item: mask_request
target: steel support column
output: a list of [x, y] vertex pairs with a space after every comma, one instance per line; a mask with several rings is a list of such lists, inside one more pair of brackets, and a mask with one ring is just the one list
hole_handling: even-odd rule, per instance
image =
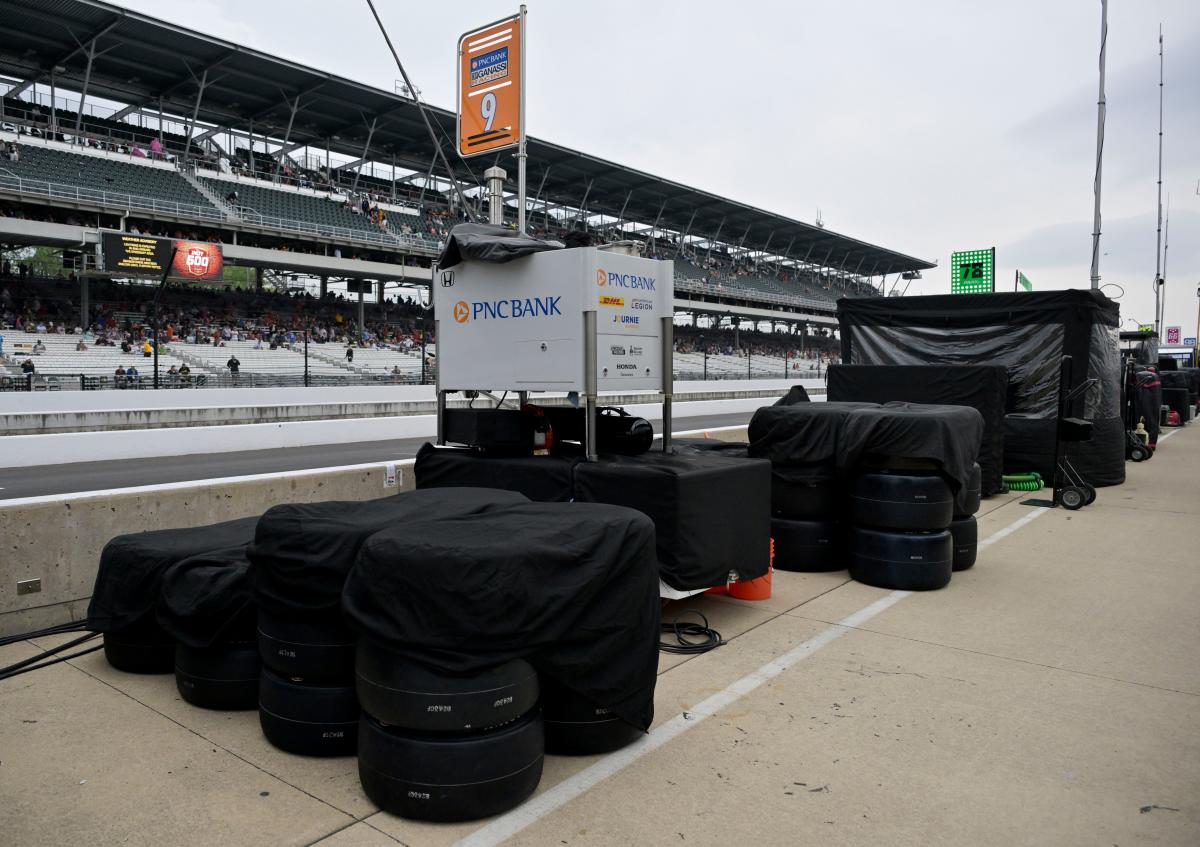
[[691, 227], [698, 212], [698, 209], [694, 209], [687, 226], [680, 236], [675, 256], [677, 257], [681, 255], [686, 237], [690, 234]]
[[97, 39], [92, 39], [87, 48], [87, 61], [84, 80], [81, 92], [76, 123], [75, 135], [79, 136], [81, 132], [85, 104], [88, 91], [90, 85], [90, 81], [95, 55]]
[[186, 165], [190, 159], [190, 151], [192, 139], [198, 114], [204, 93], [207, 86], [208, 69], [206, 67], [199, 82], [199, 86], [191, 120], [189, 121], [184, 153], [184, 165]]
[[[572, 223], [571, 229], [574, 229], [577, 224], [583, 219], [586, 212], [586, 205], [590, 195], [594, 180], [590, 180], [587, 185], [581, 204]], [[586, 220], [584, 220], [584, 227], [586, 231]]]
[[359, 164], [355, 174], [355, 178], [352, 187], [352, 191], [356, 192], [360, 177], [363, 164], [365, 164], [370, 146], [378, 121], [377, 115], [372, 121], [370, 125], [366, 142], [364, 145], [363, 152], [360, 158], [363, 161]]
[[276, 156], [276, 166], [274, 178], [277, 182], [281, 172], [283, 160], [287, 153], [290, 140], [290, 136], [294, 123], [295, 116], [300, 104], [299, 95], [295, 100], [290, 103], [291, 109], [283, 143]]

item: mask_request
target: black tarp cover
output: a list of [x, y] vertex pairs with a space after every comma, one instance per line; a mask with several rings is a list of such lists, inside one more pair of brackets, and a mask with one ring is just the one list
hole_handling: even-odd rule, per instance
[[895, 458], [936, 461], [956, 492], [969, 484], [983, 434], [983, 418], [976, 409], [965, 406], [889, 402], [878, 407], [859, 409], [846, 418], [837, 447], [837, 466], [844, 471], [855, 468], [863, 458], [872, 455]]
[[117, 536], [107, 543], [101, 553], [98, 572], [88, 610], [88, 628], [94, 631], [107, 632], [131, 626], [153, 611], [159, 596], [162, 575], [171, 565], [196, 555], [249, 544], [253, 539], [258, 517], [250, 517], [207, 526], [154, 531]]
[[527, 658], [539, 670], [644, 730], [651, 724], [658, 659], [659, 590], [654, 525], [643, 514], [622, 507], [581, 503], [527, 503], [465, 518], [432, 522], [417, 520], [376, 534], [364, 544], [344, 589], [343, 609], [351, 628], [406, 658], [447, 674], [466, 674], [517, 658]]
[[563, 248], [562, 244], [544, 241], [502, 226], [487, 224], [464, 223], [456, 226], [452, 229], [442, 252], [437, 261], [438, 268], [443, 270], [451, 268], [465, 260], [499, 263], [503, 263], [534, 253]]
[[914, 403], [970, 406], [979, 411], [985, 423], [979, 459], [982, 472], [982, 494], [991, 495], [1003, 492], [1004, 426], [1008, 380], [1007, 368], [999, 365], [830, 365], [827, 377], [827, 396], [830, 401], [867, 401], [877, 403], [903, 401]]
[[758, 408], [752, 417], [748, 429], [750, 455], [757, 458], [768, 459], [775, 465], [798, 465], [831, 464], [836, 461], [838, 440], [847, 417], [858, 409], [875, 408], [879, 404], [859, 402], [804, 402], [793, 405], [776, 405]]
[[777, 406], [790, 406], [802, 403], [807, 403], [811, 402], [810, 398], [806, 390], [803, 386], [798, 385], [791, 387], [787, 393], [774, 404]]
[[222, 641], [252, 637], [255, 629], [255, 609], [253, 593], [249, 579], [249, 566], [244, 545], [194, 556], [172, 565], [164, 573], [156, 611], [159, 624], [180, 642], [193, 647], [207, 647]]
[[465, 486], [507, 490], [520, 493], [531, 500], [539, 502], [567, 502], [573, 498], [574, 467], [583, 459], [569, 456], [538, 456], [510, 457], [485, 455], [468, 449], [437, 446], [427, 443], [418, 452], [414, 467], [414, 474], [418, 490]]
[[769, 567], [771, 470], [769, 462], [724, 457], [715, 453], [667, 455], [653, 452], [634, 457], [602, 455], [598, 462], [577, 464], [575, 471], [575, 496], [577, 501], [607, 503], [636, 509], [653, 518], [656, 529], [658, 558], [662, 580], [674, 589], [691, 590], [725, 584], [731, 570], [744, 580], [764, 575]]
[[[1057, 417], [1061, 357], [1072, 356], [1071, 389], [1094, 377], [1098, 385], [1080, 396], [1067, 412], [1096, 422], [1092, 440], [1076, 447], [1076, 456], [1089, 470], [1088, 480], [1098, 485], [1118, 484], [1124, 480], [1124, 435], [1110, 419], [1121, 419], [1120, 396], [1122, 374], [1119, 347], [1120, 306], [1096, 290], [1061, 291], [882, 298], [843, 299], [838, 301], [843, 363], [879, 365], [1005, 365], [1009, 375], [1009, 397], [1005, 412], [1048, 420]], [[1017, 424], [1030, 439], [1047, 427]], [[1036, 444], [1037, 452], [1053, 452], [1053, 444]], [[1029, 469], [1005, 465], [1009, 473]], [[1006, 423], [1006, 440], [1013, 427]], [[1006, 455], [1014, 454], [1006, 443]]]
[[514, 492], [476, 488], [456, 488], [407, 492], [375, 500], [288, 504], [270, 508], [261, 518], [255, 538], [248, 551], [257, 603], [270, 612], [306, 616], [326, 616], [338, 610], [344, 582], [364, 541], [373, 534], [394, 527], [401, 531], [410, 520], [430, 521], [471, 515], [510, 505], [527, 502], [526, 498]]

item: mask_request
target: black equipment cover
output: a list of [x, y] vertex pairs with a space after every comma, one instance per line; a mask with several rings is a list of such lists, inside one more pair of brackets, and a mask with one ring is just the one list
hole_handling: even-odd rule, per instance
[[410, 660], [442, 673], [465, 675], [519, 658], [639, 727], [648, 729], [653, 715], [653, 696], [658, 666], [659, 589], [653, 523], [642, 514], [620, 507], [581, 503], [527, 503], [465, 518], [411, 522], [373, 535], [364, 545], [344, 589], [343, 606], [346, 619], [359, 633]]
[[575, 466], [575, 496], [577, 501], [614, 504], [636, 509], [653, 518], [656, 530], [661, 579], [674, 589], [691, 590], [726, 584], [730, 570], [745, 580], [764, 575], [769, 567], [771, 467], [768, 462], [709, 455], [665, 455], [654, 451], [637, 457], [601, 456], [599, 461]]
[[1008, 371], [1003, 365], [831, 365], [828, 371], [827, 396], [830, 401], [867, 401], [877, 403], [904, 401], [912, 403], [970, 406], [978, 410], [983, 418], [984, 428], [979, 460], [983, 475], [983, 493], [990, 495], [1003, 492], [1004, 422], [1008, 384]]
[[[1017, 415], [1007, 415], [1005, 421], [1005, 468], [1008, 473], [1038, 472], [1048, 484], [1054, 477], [1054, 455], [1056, 419]], [[1097, 486], [1117, 485], [1124, 481], [1124, 448], [1127, 428], [1123, 418], [1095, 419], [1091, 439], [1085, 444], [1073, 444], [1066, 447], [1069, 460], [1085, 481]], [[1105, 448], [1101, 451], [1085, 449], [1099, 441]]]
[[253, 539], [258, 517], [250, 517], [206, 526], [154, 531], [121, 535], [110, 540], [102, 550], [97, 577], [88, 610], [88, 628], [94, 631], [106, 632], [125, 628], [137, 623], [145, 616], [153, 613], [159, 595], [162, 576], [169, 566], [195, 555], [249, 544]]
[[808, 394], [806, 390], [803, 386], [798, 385], [790, 388], [788, 392], [773, 405], [779, 406], [791, 406], [800, 403], [806, 403], [811, 402]]
[[860, 409], [847, 416], [838, 445], [837, 466], [844, 472], [856, 467], [863, 458], [874, 455], [889, 458], [929, 460], [936, 462], [947, 477], [954, 493], [969, 485], [983, 434], [983, 418], [976, 409], [965, 406], [889, 402], [879, 407]]
[[164, 572], [156, 613], [159, 624], [181, 643], [193, 647], [208, 647], [219, 642], [233, 640], [249, 640], [254, 635], [256, 614], [245, 545], [190, 557], [173, 565]]
[[566, 502], [572, 499], [574, 469], [580, 460], [576, 457], [542, 456], [509, 457], [497, 456], [485, 456], [473, 451], [459, 448], [437, 447], [427, 443], [418, 450], [414, 470], [418, 490], [465, 486], [469, 487], [503, 489], [520, 493], [530, 500], [541, 502]]
[[847, 418], [856, 410], [876, 408], [878, 404], [859, 402], [825, 402], [761, 407], [754, 414], [749, 425], [750, 453], [752, 457], [768, 459], [777, 465], [811, 465], [835, 461], [840, 434]]
[[[1076, 398], [1066, 415], [1096, 421], [1092, 440], [1072, 449], [1072, 462], [1092, 470], [1088, 480], [1096, 485], [1118, 484], [1124, 480], [1125, 432], [1106, 421], [1122, 417], [1120, 405], [1122, 374], [1119, 346], [1120, 311], [1117, 302], [1094, 290], [1065, 290], [1061, 291], [841, 299], [837, 302], [844, 364], [895, 365], [1003, 365], [1008, 369], [1009, 393], [1006, 412], [1046, 419], [1049, 423], [1030, 427], [1019, 437], [1032, 438], [1034, 431], [1051, 435], [1036, 446], [1038, 453], [1053, 453], [1053, 421], [1059, 417], [1059, 390], [1062, 356], [1071, 356], [1074, 363], [1068, 388], [1074, 389], [1095, 378], [1096, 385]], [[1005, 444], [1006, 455], [1027, 456], [1023, 447], [1012, 450]], [[1005, 463], [1010, 474], [1033, 469]], [[1013, 429], [1006, 423], [1006, 441]]]
[[503, 263], [534, 253], [563, 248], [561, 244], [544, 241], [502, 226], [487, 224], [464, 223], [456, 226], [451, 230], [445, 246], [437, 261], [438, 268], [444, 270], [452, 267], [465, 260], [499, 263]]
[[745, 442], [729, 442], [711, 438], [688, 439], [676, 438], [672, 440], [672, 447], [677, 454], [719, 455], [731, 458], [749, 458], [749, 444]]
[[472, 515], [527, 501], [518, 493], [487, 489], [456, 488], [451, 490], [414, 491], [374, 500], [279, 505], [268, 510], [259, 522], [255, 539], [248, 551], [257, 603], [273, 613], [329, 616], [338, 610], [344, 582], [362, 545], [372, 534], [394, 527], [399, 531], [411, 520], [431, 521]]
[[1144, 427], [1149, 434], [1149, 446], [1156, 446], [1160, 432], [1160, 411], [1162, 403], [1162, 383], [1158, 374], [1150, 369], [1139, 369], [1134, 373], [1131, 391], [1131, 421], [1127, 424], [1130, 431], [1136, 430], [1139, 420], [1144, 419]]

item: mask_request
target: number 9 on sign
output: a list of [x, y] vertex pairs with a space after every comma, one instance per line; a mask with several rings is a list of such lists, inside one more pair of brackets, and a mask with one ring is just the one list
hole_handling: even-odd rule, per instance
[[492, 129], [497, 107], [496, 95], [492, 92], [488, 92], [482, 96], [480, 103], [481, 115], [485, 121], [484, 131], [489, 133]]

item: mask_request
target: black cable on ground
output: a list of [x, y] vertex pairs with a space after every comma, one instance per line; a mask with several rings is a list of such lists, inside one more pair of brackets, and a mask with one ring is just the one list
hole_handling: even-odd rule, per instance
[[75, 631], [83, 631], [87, 625], [85, 619], [52, 626], [41, 629], [14, 635], [0, 637], [0, 647], [22, 641]]
[[0, 681], [23, 671], [21, 669], [38, 662], [100, 636], [102, 634], [90, 632], [82, 636], [18, 662], [0, 669]]
[[[682, 611], [673, 623], [660, 623], [660, 634], [674, 635], [675, 643], [665, 642], [660, 639], [659, 646], [660, 651], [679, 654], [700, 654], [711, 650], [726, 643], [721, 637], [720, 633], [709, 627], [707, 617], [697, 610], [690, 609]], [[700, 622], [680, 622], [680, 616], [693, 614], [700, 618]]]
[[21, 674], [51, 666], [55, 664], [77, 658], [102, 649], [104, 644], [100, 644], [70, 655], [58, 657], [43, 663], [6, 673], [0, 671], [0, 682]]

